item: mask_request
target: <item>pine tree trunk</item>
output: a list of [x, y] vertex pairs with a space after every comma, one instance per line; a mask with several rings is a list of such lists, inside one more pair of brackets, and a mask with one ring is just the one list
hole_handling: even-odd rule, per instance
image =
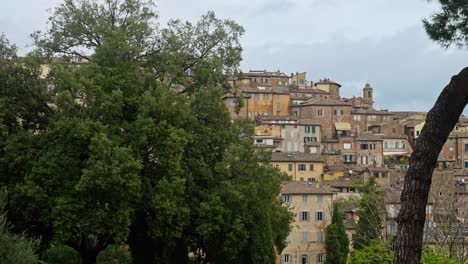
[[463, 110], [468, 101], [468, 68], [464, 68], [458, 75], [452, 77], [450, 82], [441, 93], [434, 106], [427, 115], [426, 122], [419, 138], [416, 143], [415, 148], [410, 160], [410, 166], [405, 178], [404, 188], [401, 197], [401, 209], [398, 218], [398, 229], [397, 236], [395, 240], [395, 264], [419, 264], [421, 258], [423, 234], [426, 215], [426, 208], [431, 182], [432, 174], [437, 162], [438, 156], [450, 133], [458, 121]]

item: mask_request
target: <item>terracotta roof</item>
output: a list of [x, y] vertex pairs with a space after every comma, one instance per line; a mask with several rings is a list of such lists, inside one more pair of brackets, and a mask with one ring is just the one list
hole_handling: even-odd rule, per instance
[[410, 120], [402, 123], [405, 125], [403, 126], [408, 127], [414, 127], [426, 121], [422, 120]]
[[383, 139], [378, 135], [370, 133], [358, 133], [356, 139], [356, 140], [361, 141], [380, 141]]
[[297, 106], [301, 106], [317, 105], [330, 106], [352, 106], [352, 104], [344, 102], [340, 100], [333, 99], [327, 98], [329, 99], [321, 98], [312, 98], [301, 104]]
[[323, 90], [318, 89], [314, 88], [307, 89], [303, 89], [296, 87], [293, 86], [289, 88], [289, 89], [291, 93], [298, 93], [315, 94], [329, 94], [329, 93]]
[[267, 121], [271, 120], [280, 121], [284, 120], [285, 121], [293, 121], [298, 120], [298, 117], [294, 116], [278, 116], [268, 115], [263, 117], [262, 120]]
[[332, 188], [328, 188], [317, 183], [311, 183], [304, 181], [292, 181], [284, 184], [281, 189], [281, 193], [284, 194], [327, 194], [332, 195], [335, 191], [337, 191]]
[[277, 86], [269, 87], [271, 86], [266, 86], [262, 88], [262, 86], [258, 86], [260, 87], [248, 88], [241, 88], [241, 90], [245, 93], [265, 93], [284, 94], [289, 94], [289, 91], [287, 87]]
[[297, 152], [274, 152], [273, 151], [271, 160], [272, 162], [279, 161], [283, 161], [312, 162], [323, 162], [322, 158], [321, 158], [320, 154], [307, 153]]
[[339, 87], [343, 86], [334, 81], [327, 78], [322, 79], [324, 80], [320, 79], [317, 83], [316, 81], [315, 85], [320, 84], [334, 84], [339, 86]]
[[356, 187], [354, 181], [355, 180], [359, 180], [359, 178], [355, 177], [351, 178], [347, 178], [330, 181], [324, 181], [323, 184], [333, 187]]
[[352, 112], [352, 114], [357, 114], [380, 115], [394, 115], [394, 112], [385, 111], [381, 110], [367, 109], [353, 109]]
[[279, 71], [272, 72], [264, 70], [263, 71], [259, 70], [251, 70], [247, 73], [244, 73], [242, 74], [248, 77], [277, 77], [290, 78], [284, 73]]
[[375, 134], [381, 137], [383, 139], [408, 139], [407, 135], [403, 134]]

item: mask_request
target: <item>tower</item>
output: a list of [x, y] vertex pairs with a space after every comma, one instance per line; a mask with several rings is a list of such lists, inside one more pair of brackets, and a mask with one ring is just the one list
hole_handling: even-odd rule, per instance
[[364, 102], [367, 106], [368, 104], [369, 109], [372, 109], [373, 107], [373, 89], [369, 83], [366, 83], [365, 87], [363, 89], [363, 94]]

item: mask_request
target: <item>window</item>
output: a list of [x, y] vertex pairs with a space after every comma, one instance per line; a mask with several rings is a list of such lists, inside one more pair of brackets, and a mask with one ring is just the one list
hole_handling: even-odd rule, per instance
[[375, 150], [376, 148], [376, 144], [369, 144], [369, 146], [371, 150]]
[[263, 99], [264, 101], [268, 101], [269, 99], [269, 94], [263, 94]]
[[308, 232], [302, 232], [302, 240], [303, 242], [307, 242], [308, 240]]
[[282, 86], [283, 84], [280, 80], [278, 83], [279, 86]]
[[281, 111], [281, 103], [279, 102], [277, 102], [276, 111], [279, 112]]
[[304, 84], [304, 80], [302, 79], [300, 79], [299, 82], [299, 84]]
[[317, 254], [316, 257], [317, 263], [323, 263], [325, 259], [325, 255], [323, 254]]
[[303, 203], [307, 203], [308, 196], [306, 195], [302, 195], [302, 197]]
[[288, 164], [288, 171], [293, 171], [293, 164]]
[[254, 94], [254, 101], [258, 101], [259, 99], [259, 94]]
[[299, 164], [298, 169], [300, 171], [306, 171], [306, 165], [304, 164]]
[[302, 254], [301, 257], [301, 264], [309, 264], [308, 257], [308, 255], [306, 254]]
[[344, 162], [352, 162], [353, 160], [353, 155], [345, 154], [344, 157]]
[[304, 181], [304, 178], [302, 177], [300, 177], [300, 181]]
[[308, 137], [304, 137], [304, 143], [306, 143], [310, 141], [310, 138]]
[[351, 143], [344, 143], [343, 146], [344, 149], [351, 149]]
[[310, 164], [309, 166], [309, 170], [312, 171], [314, 171], [314, 164]]
[[316, 133], [316, 126], [312, 126], [312, 133]]
[[323, 242], [323, 236], [324, 238], [323, 234], [323, 233], [324, 232], [320, 231], [318, 232], [317, 233], [317, 242]]
[[309, 147], [309, 153], [318, 153], [318, 147]]
[[230, 99], [230, 107], [234, 107], [235, 105], [235, 99]]
[[318, 211], [320, 212], [315, 212], [315, 220], [318, 221], [323, 221], [325, 218], [324, 212]]
[[360, 121], [361, 119], [361, 115], [353, 115], [353, 120], [356, 121]]
[[344, 113], [344, 111], [342, 110], [340, 110], [340, 114], [343, 115]]
[[317, 195], [317, 203], [322, 203], [323, 201], [323, 196], [321, 195]]
[[464, 167], [467, 168], [468, 168], [468, 161], [465, 161], [464, 163]]
[[320, 109], [320, 111], [319, 109], [317, 115], [319, 116], [323, 116], [323, 110]]
[[368, 148], [368, 144], [361, 144], [360, 147], [361, 150], [367, 150]]
[[310, 137], [310, 141], [313, 142], [317, 142], [317, 137]]
[[302, 211], [300, 214], [300, 221], [310, 221], [310, 212], [306, 211]]
[[416, 135], [419, 136], [420, 135], [420, 131], [416, 131]]
[[264, 112], [263, 114], [264, 116], [268, 116], [269, 114], [269, 112]]
[[283, 263], [290, 263], [291, 261], [291, 255], [289, 254], [284, 254], [282, 259], [283, 261]]
[[316, 179], [314, 178], [308, 178], [308, 182], [311, 183], [317, 182], [316, 181]]
[[334, 115], [337, 115], [337, 110], [335, 108], [334, 112]]
[[368, 164], [368, 157], [366, 156], [361, 156], [361, 164], [366, 165]]
[[283, 195], [283, 203], [291, 203], [292, 201], [292, 197], [289, 195]]
[[368, 117], [367, 115], [367, 120], [370, 121], [376, 120], [377, 118], [377, 116], [375, 115], [369, 115]]
[[304, 129], [305, 129], [305, 133], [310, 133], [310, 126], [305, 126]]
[[468, 152], [468, 144], [465, 144], [464, 147], [465, 152]]

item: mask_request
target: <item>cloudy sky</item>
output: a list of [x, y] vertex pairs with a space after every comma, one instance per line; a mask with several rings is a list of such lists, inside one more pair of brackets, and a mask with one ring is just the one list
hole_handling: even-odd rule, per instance
[[[161, 25], [165, 24], [171, 17], [194, 22], [203, 14], [212, 9], [219, 17], [233, 19], [244, 27], [246, 31], [242, 41], [244, 49], [242, 68], [245, 72], [252, 69], [280, 70], [288, 74], [298, 71], [307, 71], [308, 79], [314, 81], [326, 77], [341, 83], [343, 96], [360, 95], [365, 83], [369, 82], [374, 88], [376, 106], [381, 109], [427, 111], [432, 106], [441, 90], [454, 74], [460, 71], [468, 63], [468, 50], [451, 49], [447, 50], [439, 47], [428, 39], [422, 27], [421, 19], [429, 16], [438, 9], [437, 0], [429, 3], [425, 0], [159, 0], [155, 0], [159, 12]], [[0, 32], [4, 32], [8, 38], [24, 50], [31, 41], [28, 37], [33, 30], [44, 28], [49, 14], [47, 10], [62, 0], [21, 0], [9, 1], [5, 0], [0, 11]]]

